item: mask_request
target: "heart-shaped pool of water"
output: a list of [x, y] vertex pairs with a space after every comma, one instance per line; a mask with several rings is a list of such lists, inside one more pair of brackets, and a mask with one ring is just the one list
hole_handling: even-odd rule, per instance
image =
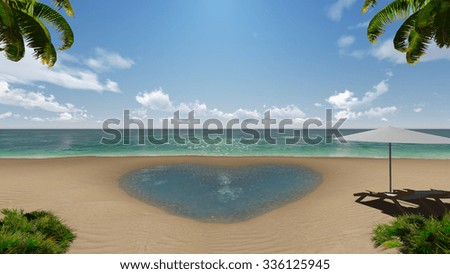
[[158, 207], [172, 214], [179, 215], [206, 222], [229, 223], [243, 221], [257, 216], [298, 199], [312, 191], [321, 182], [322, 178], [320, 174], [308, 168], [293, 165], [267, 164], [231, 167], [227, 166], [217, 166], [194, 164], [177, 164], [156, 166], [137, 170], [124, 175], [120, 180], [119, 185], [132, 196]]

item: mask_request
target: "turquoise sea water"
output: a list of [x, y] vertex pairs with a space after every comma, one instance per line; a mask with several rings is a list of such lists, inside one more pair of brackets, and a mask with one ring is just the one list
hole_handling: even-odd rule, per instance
[[[184, 144], [177, 144], [170, 134], [168, 144], [157, 145], [147, 142], [143, 145], [138, 144], [138, 136], [137, 131], [132, 131], [129, 145], [121, 143], [114, 145], [105, 145], [100, 143], [102, 136], [109, 139], [113, 138], [101, 130], [91, 129], [32, 130], [24, 129], [20, 130], [6, 129], [0, 129], [0, 158], [39, 158], [85, 156], [147, 156], [170, 155], [203, 155], [226, 156], [283, 156], [306, 157], [312, 156], [317, 157], [352, 157], [383, 158], [387, 157], [387, 144], [377, 143], [353, 143], [341, 144], [335, 140], [332, 144], [321, 143], [316, 145], [311, 145], [301, 142], [291, 145], [286, 145], [284, 141], [286, 137], [292, 137], [291, 133], [277, 134], [274, 130], [272, 133], [277, 141], [277, 145], [273, 145], [261, 140], [256, 144], [243, 144], [238, 141], [242, 138], [249, 140], [251, 136], [241, 133], [237, 130], [233, 131], [232, 144], [226, 144], [224, 140], [218, 144], [208, 144], [202, 140], [199, 145], [188, 142]], [[400, 158], [450, 159], [450, 145], [393, 144], [393, 157]], [[427, 133], [450, 137], [450, 130], [444, 129], [419, 130]], [[325, 135], [324, 130], [312, 130], [312, 137]], [[344, 135], [364, 131], [356, 129], [352, 130], [340, 130]], [[187, 137], [188, 133], [182, 131], [181, 136]], [[201, 133], [193, 133], [201, 137]], [[264, 136], [263, 130], [259, 132]]]
[[170, 213], [206, 222], [227, 223], [242, 221], [258, 216], [302, 197], [318, 186], [322, 179], [320, 174], [308, 168], [286, 165], [255, 165], [235, 167], [214, 166], [194, 164], [180, 164], [158, 166], [137, 170], [122, 176], [119, 185], [132, 196], [162, 209]]

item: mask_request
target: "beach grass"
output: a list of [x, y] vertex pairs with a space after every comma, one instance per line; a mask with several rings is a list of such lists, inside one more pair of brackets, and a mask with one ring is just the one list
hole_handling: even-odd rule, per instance
[[20, 209], [4, 209], [0, 212], [5, 216], [0, 221], [0, 254], [58, 254], [66, 252], [76, 237], [73, 231], [61, 221], [61, 219], [51, 212], [43, 211], [35, 211], [27, 213]]
[[417, 215], [409, 214], [400, 216], [388, 224], [382, 224], [377, 226], [374, 230], [374, 235], [372, 239], [377, 247], [381, 246], [386, 249], [393, 248], [399, 248], [400, 253], [413, 254], [450, 254], [450, 213], [448, 213], [441, 218], [431, 217], [424, 217], [421, 215]]

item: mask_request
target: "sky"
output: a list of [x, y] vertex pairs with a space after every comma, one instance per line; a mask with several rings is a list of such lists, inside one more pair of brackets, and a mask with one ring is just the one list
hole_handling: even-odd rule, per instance
[[[180, 110], [180, 118], [187, 118], [187, 112], [194, 110], [197, 119], [215, 118], [225, 122], [230, 119], [262, 119], [267, 109], [275, 119], [294, 119], [294, 125], [301, 125], [307, 118], [325, 119], [326, 109], [333, 109], [334, 119], [346, 118], [343, 128], [374, 128], [388, 125], [407, 128], [450, 128], [450, 76], [450, 49], [440, 49], [432, 44], [420, 63], [413, 66], [406, 64], [405, 56], [393, 49], [392, 40], [399, 23], [388, 25], [385, 33], [374, 46], [366, 38], [366, 28], [373, 14], [390, 1], [382, 1], [367, 14], [361, 14], [362, 1], [350, 0], [278, 0], [142, 0], [126, 5], [118, 1], [73, 1], [75, 17], [67, 19], [75, 34], [75, 43], [69, 50], [59, 51], [57, 64], [50, 69], [33, 58], [31, 49], [27, 49], [26, 55], [19, 63], [10, 62], [0, 51], [0, 128], [100, 128], [106, 119], [113, 118], [123, 121], [123, 110], [130, 110], [132, 117], [144, 120], [153, 119], [156, 127], [162, 118], [172, 117], [175, 111]], [[52, 31], [54, 44], [59, 45], [58, 34]]]

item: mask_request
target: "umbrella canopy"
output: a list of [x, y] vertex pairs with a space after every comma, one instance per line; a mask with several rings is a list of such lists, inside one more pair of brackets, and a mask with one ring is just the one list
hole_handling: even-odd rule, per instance
[[386, 127], [345, 136], [343, 137], [347, 141], [370, 142], [389, 143], [399, 143], [422, 144], [450, 144], [450, 138], [409, 130], [391, 127]]
[[389, 143], [389, 192], [392, 192], [392, 143], [426, 144], [450, 144], [450, 138], [429, 134], [419, 132], [415, 131], [391, 127], [386, 127], [345, 136], [344, 137], [345, 141], [366, 142]]

